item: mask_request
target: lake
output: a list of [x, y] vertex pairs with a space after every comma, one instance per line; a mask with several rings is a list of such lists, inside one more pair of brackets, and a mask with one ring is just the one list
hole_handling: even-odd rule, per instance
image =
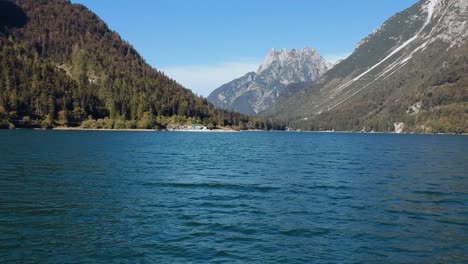
[[273, 132], [212, 133], [168, 132], [131, 132], [0, 130], [0, 262], [7, 263], [223, 263], [227, 262], [256, 263], [468, 263], [468, 136]]

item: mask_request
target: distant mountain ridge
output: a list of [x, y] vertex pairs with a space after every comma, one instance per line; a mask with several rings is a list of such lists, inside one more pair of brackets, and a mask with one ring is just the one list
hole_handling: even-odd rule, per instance
[[349, 57], [339, 63], [315, 82], [294, 96], [266, 111], [266, 115], [288, 120], [292, 127], [311, 130], [331, 130], [419, 132], [451, 132], [455, 133], [468, 132], [468, 0], [423, 0], [390, 18], [377, 30], [362, 40]]
[[208, 100], [217, 107], [237, 111], [248, 114], [256, 114], [273, 106], [282, 95], [291, 95], [285, 92], [285, 88], [290, 84], [294, 83], [314, 81], [332, 67], [315, 49], [306, 46], [302, 50], [294, 49], [290, 51], [286, 49], [279, 51], [271, 49], [257, 71], [258, 72], [250, 72], [243, 76], [219, 87], [208, 96]]

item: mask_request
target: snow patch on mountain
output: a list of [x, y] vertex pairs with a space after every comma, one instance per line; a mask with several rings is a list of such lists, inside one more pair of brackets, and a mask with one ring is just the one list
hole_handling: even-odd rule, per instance
[[[401, 51], [417, 40], [422, 39], [430, 39], [430, 41], [423, 42], [421, 45], [412, 50], [410, 54], [405, 57], [402, 56], [390, 65], [385, 68], [383, 72], [376, 79], [384, 76], [396, 67], [400, 68], [410, 60], [416, 52], [420, 51], [425, 49], [427, 45], [440, 39], [451, 44], [450, 48], [456, 45], [460, 45], [466, 41], [468, 34], [467, 21], [460, 18], [460, 14], [456, 13], [457, 10], [464, 12], [466, 18], [468, 4], [468, 0], [449, 0], [445, 2], [445, 8], [441, 14], [443, 4], [443, 0], [427, 0], [424, 6], [427, 17], [425, 23], [415, 35], [396, 48], [388, 55], [365, 71], [337, 88], [336, 93], [340, 92], [354, 83], [387, 61]], [[429, 34], [425, 35], [424, 31], [433, 20], [438, 18]], [[339, 102], [328, 109], [330, 110], [350, 98], [346, 96], [346, 99]], [[358, 44], [357, 48], [367, 41], [368, 37]], [[437, 37], [431, 37], [437, 31]], [[357, 91], [359, 91], [370, 85], [366, 85]], [[370, 36], [374, 34], [373, 32]]]
[[425, 25], [429, 24], [433, 16], [435, 8], [439, 4], [440, 0], [428, 0], [426, 3], [427, 17], [427, 19]]

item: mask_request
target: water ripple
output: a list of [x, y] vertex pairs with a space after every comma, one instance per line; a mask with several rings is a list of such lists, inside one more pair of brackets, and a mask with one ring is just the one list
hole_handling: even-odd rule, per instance
[[461, 136], [445, 136], [321, 133], [132, 133], [61, 131], [0, 131], [0, 261], [9, 263], [315, 263], [466, 263], [468, 256], [466, 248], [468, 221], [468, 138]]

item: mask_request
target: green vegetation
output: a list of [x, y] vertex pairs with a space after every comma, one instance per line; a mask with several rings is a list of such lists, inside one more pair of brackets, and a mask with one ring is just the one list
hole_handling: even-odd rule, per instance
[[306, 120], [302, 119], [288, 122], [290, 127], [308, 130], [324, 130], [394, 132], [394, 122], [404, 122], [403, 132], [428, 133], [452, 133], [457, 134], [468, 133], [468, 71], [468, 44], [466, 44], [457, 52], [449, 53], [443, 58], [443, 62], [437, 61], [431, 63], [438, 65], [446, 65], [445, 67], [439, 68], [435, 74], [431, 74], [428, 70], [421, 67], [421, 65], [429, 66], [434, 57], [431, 53], [420, 62], [416, 61], [405, 72], [399, 73], [398, 78], [390, 79], [341, 105], [334, 109], [311, 117]]
[[[458, 33], [452, 32], [454, 40], [459, 38], [464, 39], [458, 43], [447, 41], [446, 28], [455, 21], [463, 23], [467, 16], [454, 5], [449, 5], [441, 16], [450, 16], [451, 22], [428, 24], [425, 28], [421, 29], [426, 20], [423, 0], [408, 9], [393, 16], [383, 24], [381, 28], [364, 39], [351, 55], [323, 75], [321, 79], [314, 83], [290, 87], [298, 93], [279, 102], [275, 107], [261, 114], [285, 120], [291, 129], [314, 130], [395, 132], [395, 124], [403, 124], [402, 132], [413, 133], [468, 133], [468, 44], [465, 37], [461, 37]], [[418, 36], [403, 49], [387, 58], [395, 48], [414, 36]]]
[[167, 119], [180, 118], [184, 123], [191, 119], [213, 128], [226, 126], [237, 127], [242, 123], [253, 129], [280, 129], [282, 125], [274, 124], [268, 118], [253, 118], [242, 114], [216, 109], [204, 98], [197, 96], [160, 72], [150, 67], [131, 45], [121, 39], [119, 35], [109, 29], [105, 23], [85, 7], [62, 0], [39, 1], [35, 0], [18, 0], [6, 3], [2, 1], [1, 17], [10, 14], [7, 21], [0, 20], [0, 128], [25, 127], [39, 127], [48, 128], [59, 126], [98, 128], [145, 128], [158, 129], [163, 128], [168, 124]]

